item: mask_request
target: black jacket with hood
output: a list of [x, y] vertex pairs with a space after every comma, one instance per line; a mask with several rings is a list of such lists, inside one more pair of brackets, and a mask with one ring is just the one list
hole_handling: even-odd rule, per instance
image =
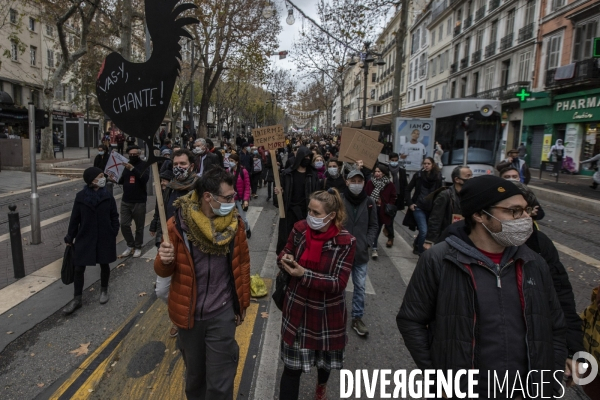
[[[528, 381], [530, 393], [535, 393], [536, 385], [546, 396], [563, 394], [563, 389], [560, 384], [567, 354], [565, 341], [566, 325], [563, 313], [553, 285], [553, 281], [547, 263], [527, 246], [507, 247], [500, 265], [495, 264], [474, 247], [464, 229], [450, 226], [450, 236], [427, 251], [420, 257], [405, 294], [403, 303], [397, 317], [397, 325], [414, 360], [420, 369], [479, 369], [479, 396], [487, 398], [487, 370], [495, 370], [503, 377], [507, 370], [511, 389], [518, 370], [525, 386], [528, 371], [532, 371]], [[552, 370], [552, 374], [539, 374], [543, 370]], [[460, 385], [465, 389], [466, 381], [462, 380]]]
[[[281, 179], [281, 183], [283, 191], [283, 199], [286, 218], [280, 219], [279, 228], [279, 232], [277, 248], [277, 254], [279, 254], [287, 242], [288, 237], [292, 230], [294, 223], [302, 219], [298, 219], [291, 209], [292, 202], [293, 180], [294, 172], [299, 167], [302, 160], [307, 156], [312, 156], [312, 153], [305, 145], [298, 148], [296, 156], [291, 167], [287, 168], [282, 172]], [[306, 168], [305, 183], [305, 190], [306, 204], [308, 205], [310, 195], [319, 189], [319, 181], [317, 172], [310, 166]], [[279, 208], [278, 200], [278, 196], [273, 196], [273, 203], [275, 207]], [[305, 220], [307, 210], [302, 210], [303, 215]]]

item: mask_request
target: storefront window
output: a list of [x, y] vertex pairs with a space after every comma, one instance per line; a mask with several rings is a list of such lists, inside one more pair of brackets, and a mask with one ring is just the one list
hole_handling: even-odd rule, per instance
[[[585, 124], [585, 132], [583, 153], [582, 157], [584, 160], [592, 157], [600, 152], [600, 133], [598, 129], [597, 124], [593, 123], [594, 124]], [[585, 169], [590, 169], [591, 165], [586, 163], [583, 167]]]

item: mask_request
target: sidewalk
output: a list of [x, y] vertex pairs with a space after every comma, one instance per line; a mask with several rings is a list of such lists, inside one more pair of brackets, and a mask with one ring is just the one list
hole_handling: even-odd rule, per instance
[[600, 200], [600, 189], [594, 190], [589, 187], [592, 183], [592, 176], [560, 174], [558, 178], [558, 183], [556, 182], [556, 178], [549, 175], [549, 173], [544, 172], [540, 181], [539, 176], [539, 169], [530, 169], [532, 178], [529, 184], [535, 186], [567, 193], [589, 199]]

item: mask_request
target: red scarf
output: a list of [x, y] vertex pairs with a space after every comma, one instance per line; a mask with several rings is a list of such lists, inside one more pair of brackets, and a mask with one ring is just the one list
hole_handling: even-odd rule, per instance
[[305, 249], [300, 259], [301, 265], [310, 267], [320, 265], [322, 249], [325, 242], [337, 236], [340, 232], [336, 225], [332, 223], [326, 232], [315, 231], [308, 226], [305, 232], [306, 242]]

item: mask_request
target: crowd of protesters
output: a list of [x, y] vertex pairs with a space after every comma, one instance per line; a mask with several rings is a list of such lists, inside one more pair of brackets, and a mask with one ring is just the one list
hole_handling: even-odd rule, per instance
[[[498, 165], [499, 176], [474, 177], [468, 166], [454, 168], [450, 186], [444, 186], [439, 157], [411, 156], [390, 152], [388, 161], [365, 167], [362, 161], [349, 162], [340, 155], [340, 136], [286, 135], [286, 146], [272, 153], [255, 145], [251, 133], [215, 146], [211, 140], [186, 135], [181, 146], [163, 131], [156, 146], [162, 157], [160, 176], [167, 226], [161, 226], [157, 204], [149, 230], [159, 250], [155, 262], [157, 296], [167, 302], [172, 325], [169, 334], [177, 338], [186, 366], [185, 394], [190, 398], [232, 399], [237, 363], [236, 327], [243, 323], [250, 300], [250, 259], [248, 242], [252, 234], [246, 213], [262, 187], [267, 188], [266, 199], [286, 212], [277, 229], [277, 263], [283, 288], [280, 356], [283, 363], [279, 399], [298, 399], [301, 375], [317, 367], [316, 399], [325, 399], [331, 370], [343, 368], [348, 326], [363, 338], [369, 335], [365, 298], [368, 263], [379, 259], [378, 244], [382, 231], [386, 248], [394, 247], [396, 215], [404, 211], [402, 224], [417, 232], [412, 249], [419, 258], [397, 317], [397, 326], [418, 368], [443, 370], [476, 368], [514, 376], [532, 374], [531, 382], [549, 396], [560, 389], [540, 377], [536, 370], [562, 370], [571, 383], [579, 362], [569, 357], [583, 349], [581, 319], [576, 313], [572, 287], [552, 241], [533, 222], [545, 217], [541, 206], [527, 185], [531, 174], [515, 149]], [[120, 257], [141, 256], [147, 197], [148, 168], [141, 156], [141, 149], [129, 142], [125, 150], [129, 159], [118, 182], [124, 189], [119, 214], [112, 193], [106, 190], [107, 177], [103, 172], [113, 143], [100, 144], [94, 166], [84, 172], [85, 187], [77, 196], [65, 242], [75, 247], [75, 297], [63, 310], [66, 315], [80, 308], [85, 265], [101, 264], [101, 304], [108, 302], [109, 264], [118, 258], [113, 239], [121, 229], [127, 247]], [[345, 292], [350, 277], [354, 286], [348, 325]], [[483, 383], [476, 389], [481, 397], [488, 389]], [[274, 187], [275, 173], [280, 175], [281, 187]], [[232, 355], [227, 362], [216, 362], [226, 354]]]

